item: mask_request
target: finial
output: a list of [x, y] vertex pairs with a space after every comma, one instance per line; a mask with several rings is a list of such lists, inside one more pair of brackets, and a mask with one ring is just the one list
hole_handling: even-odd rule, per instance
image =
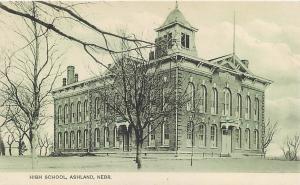
[[178, 9], [178, 1], [176, 0], [176, 4], [175, 8]]

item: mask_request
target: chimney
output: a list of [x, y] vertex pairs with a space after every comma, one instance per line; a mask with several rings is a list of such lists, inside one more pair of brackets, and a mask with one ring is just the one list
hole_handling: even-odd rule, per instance
[[63, 86], [66, 86], [66, 78], [63, 78]]
[[249, 66], [249, 61], [247, 60], [241, 60], [244, 65], [248, 68]]
[[75, 82], [78, 82], [78, 74], [76, 72], [75, 77]]
[[75, 67], [73, 66], [68, 66], [67, 69], [67, 85], [74, 83], [75, 81], [74, 75], [75, 71]]

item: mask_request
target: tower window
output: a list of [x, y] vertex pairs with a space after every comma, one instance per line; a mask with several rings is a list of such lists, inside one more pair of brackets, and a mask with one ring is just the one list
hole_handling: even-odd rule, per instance
[[189, 35], [185, 34], [186, 33], [181, 33], [181, 44], [183, 48], [185, 48], [189, 49], [190, 48], [190, 44]]

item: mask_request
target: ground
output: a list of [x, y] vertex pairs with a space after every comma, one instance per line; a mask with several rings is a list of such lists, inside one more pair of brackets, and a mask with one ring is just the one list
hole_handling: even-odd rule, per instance
[[[256, 158], [239, 158], [241, 159], [233, 158], [199, 158], [193, 159], [193, 166], [190, 165], [190, 158], [164, 158], [160, 159], [153, 157], [148, 157], [143, 159], [143, 166], [142, 171], [146, 171], [150, 172], [154, 171], [165, 172], [255, 172], [262, 172], [266, 173], [273, 172], [300, 172], [300, 161], [291, 161], [275, 160]], [[42, 172], [51, 171], [101, 171], [120, 172], [137, 171], [134, 158], [130, 157], [96, 156], [87, 156], [85, 157], [74, 156], [70, 157], [38, 157], [38, 167], [33, 171], [40, 171]], [[0, 156], [0, 172], [9, 171], [26, 171], [31, 170], [31, 158], [27, 156], [18, 157]]]

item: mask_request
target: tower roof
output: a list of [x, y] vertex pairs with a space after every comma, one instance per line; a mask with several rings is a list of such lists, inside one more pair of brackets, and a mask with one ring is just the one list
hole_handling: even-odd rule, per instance
[[160, 30], [164, 28], [172, 25], [177, 23], [178, 24], [179, 24], [187, 28], [194, 30], [196, 30], [195, 28], [191, 26], [191, 24], [187, 21], [182, 13], [179, 9], [178, 6], [177, 2], [176, 5], [175, 9], [171, 11], [162, 25], [158, 28], [155, 30]]

